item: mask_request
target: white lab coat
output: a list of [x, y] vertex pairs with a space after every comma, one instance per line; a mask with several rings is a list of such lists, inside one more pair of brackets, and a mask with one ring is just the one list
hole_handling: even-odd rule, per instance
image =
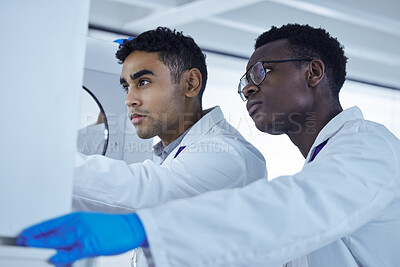
[[[177, 266], [226, 266], [275, 267], [289, 262], [288, 266], [331, 267], [345, 266], [382, 267], [400, 266], [400, 172], [400, 141], [383, 126], [363, 119], [361, 111], [355, 107], [342, 112], [330, 121], [319, 134], [309, 153], [302, 171], [292, 176], [281, 176], [269, 182], [265, 179], [258, 180], [246, 187], [207, 193], [191, 199], [173, 201], [155, 209], [145, 209], [138, 212], [144, 224], [153, 259], [157, 267]], [[328, 142], [312, 162], [309, 160], [316, 146], [329, 138]]]
[[[161, 165], [150, 160], [129, 165], [122, 161], [112, 159], [97, 155], [89, 156], [77, 154], [73, 193], [73, 209], [107, 212], [126, 212], [148, 207], [154, 207], [174, 199], [190, 197], [212, 190], [239, 187], [250, 183], [261, 177], [266, 176], [266, 170], [265, 161], [261, 153], [241, 136], [239, 132], [226, 121], [220, 108], [215, 107], [200, 119], [197, 123], [192, 126], [179, 145], [169, 155]], [[174, 157], [181, 146], [186, 146], [180, 154]]]

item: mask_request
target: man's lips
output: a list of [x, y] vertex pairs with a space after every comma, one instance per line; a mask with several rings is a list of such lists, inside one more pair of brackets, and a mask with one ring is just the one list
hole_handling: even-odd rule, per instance
[[143, 115], [136, 113], [131, 113], [129, 116], [132, 123], [135, 124], [139, 123], [144, 119], [147, 117], [144, 115]]
[[259, 107], [261, 107], [262, 103], [263, 102], [256, 101], [252, 101], [254, 102], [248, 102], [247, 107], [249, 115], [252, 116]]

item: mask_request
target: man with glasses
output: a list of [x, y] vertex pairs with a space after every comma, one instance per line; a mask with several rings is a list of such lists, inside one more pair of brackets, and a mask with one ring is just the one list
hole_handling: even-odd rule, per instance
[[[254, 52], [247, 65], [247, 72], [240, 81], [239, 92], [243, 100], [247, 101], [247, 108], [258, 129], [271, 134], [286, 134], [299, 149], [307, 161], [299, 173], [289, 176], [281, 176], [269, 182], [265, 179], [259, 180], [243, 188], [211, 192], [191, 199], [179, 200], [154, 209], [147, 209], [121, 217], [98, 214], [76, 213], [52, 220], [26, 230], [19, 239], [20, 244], [50, 247], [77, 250], [68, 254], [69, 258], [122, 252], [137, 246], [148, 247], [156, 266], [293, 266], [328, 267], [347, 266], [397, 266], [400, 261], [398, 250], [400, 244], [400, 141], [383, 126], [363, 119], [361, 111], [356, 107], [342, 111], [338, 95], [345, 80], [347, 58], [340, 43], [324, 30], [306, 25], [290, 24], [278, 28], [274, 27], [257, 38]], [[109, 226], [126, 227], [125, 238], [108, 246], [109, 242], [116, 242], [106, 235], [121, 231], [99, 226], [100, 230], [85, 229], [88, 223], [96, 219]], [[94, 245], [88, 244], [95, 238], [105, 238]], [[68, 242], [61, 236], [69, 232]], [[89, 253], [80, 248], [91, 249]]]

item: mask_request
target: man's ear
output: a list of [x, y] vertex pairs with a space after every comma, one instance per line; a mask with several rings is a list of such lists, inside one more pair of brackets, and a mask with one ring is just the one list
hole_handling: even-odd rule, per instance
[[191, 98], [197, 96], [200, 91], [202, 83], [202, 76], [200, 71], [196, 68], [192, 68], [185, 73], [184, 78], [184, 82], [186, 85], [185, 92], [185, 96]]
[[324, 63], [320, 60], [319, 59], [315, 59], [314, 61], [313, 59], [309, 65], [309, 67], [307, 73], [307, 79], [310, 87], [314, 87], [319, 84], [324, 77], [325, 75], [325, 67]]

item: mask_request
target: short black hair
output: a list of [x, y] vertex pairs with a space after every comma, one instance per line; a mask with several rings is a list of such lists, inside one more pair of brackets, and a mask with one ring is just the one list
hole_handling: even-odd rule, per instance
[[346, 68], [347, 58], [344, 54], [344, 47], [339, 43], [337, 39], [332, 37], [327, 31], [321, 28], [315, 28], [308, 25], [288, 24], [279, 28], [272, 26], [270, 30], [263, 33], [256, 39], [255, 48], [256, 49], [270, 42], [282, 39], [286, 39], [288, 42], [292, 57], [304, 57], [318, 59], [322, 60], [325, 65], [327, 78], [334, 98], [338, 101], [339, 97], [338, 96], [340, 90], [344, 83], [346, 75]]
[[202, 82], [199, 94], [200, 102], [206, 86], [207, 78], [207, 69], [205, 59], [205, 55], [191, 37], [183, 35], [182, 32], [178, 32], [165, 27], [158, 27], [158, 28], [144, 32], [131, 40], [127, 39], [120, 44], [119, 49], [116, 53], [116, 58], [119, 59], [119, 63], [122, 64], [131, 53], [135, 51], [141, 51], [150, 53], [155, 52], [159, 52], [159, 58], [169, 69], [175, 83], [178, 83], [183, 72], [190, 69], [195, 68], [199, 69], [202, 76]]

